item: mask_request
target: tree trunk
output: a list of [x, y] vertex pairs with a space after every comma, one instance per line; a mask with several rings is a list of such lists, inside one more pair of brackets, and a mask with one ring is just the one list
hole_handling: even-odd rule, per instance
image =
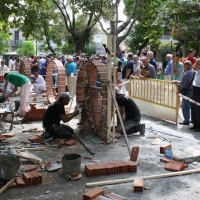
[[146, 39], [142, 45], [141, 45], [137, 54], [139, 56], [140, 56], [142, 49], [148, 44], [149, 40], [147, 37]]

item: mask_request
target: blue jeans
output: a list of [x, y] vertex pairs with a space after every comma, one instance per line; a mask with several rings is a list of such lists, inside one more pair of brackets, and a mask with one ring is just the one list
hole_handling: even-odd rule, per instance
[[[189, 124], [190, 122], [190, 102], [188, 100], [182, 99], [182, 109], [184, 120], [185, 123]], [[191, 98], [192, 94], [192, 88], [191, 90], [187, 90], [186, 94], [183, 96], [186, 96], [190, 98]]]

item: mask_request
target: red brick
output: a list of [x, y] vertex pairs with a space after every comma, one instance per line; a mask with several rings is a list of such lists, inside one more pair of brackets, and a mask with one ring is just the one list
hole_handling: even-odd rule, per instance
[[172, 149], [172, 145], [170, 144], [165, 144], [161, 146], [160, 147], [160, 152], [161, 154], [165, 154], [165, 150], [168, 148]]
[[93, 200], [97, 197], [101, 195], [104, 195], [104, 191], [102, 189], [98, 188], [94, 188], [94, 189], [87, 192], [83, 194], [83, 200]]
[[137, 161], [139, 150], [139, 146], [134, 146], [136, 147], [132, 147], [132, 150], [130, 158], [131, 161]]
[[76, 144], [77, 142], [77, 140], [70, 140], [64, 143], [65, 144], [69, 146], [72, 146]]
[[134, 189], [133, 187], [134, 191], [143, 191], [144, 190], [143, 179], [138, 179], [140, 178], [136, 179], [138, 178], [134, 179]]
[[23, 179], [24, 179], [27, 185], [34, 185], [35, 183], [34, 178], [30, 172], [25, 173], [21, 174], [23, 175]]
[[17, 176], [16, 181], [17, 186], [22, 187], [26, 186], [26, 182], [20, 177], [18, 177]]

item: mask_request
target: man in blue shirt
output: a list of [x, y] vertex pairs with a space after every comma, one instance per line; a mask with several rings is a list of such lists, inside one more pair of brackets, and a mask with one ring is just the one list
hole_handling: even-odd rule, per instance
[[127, 62], [122, 71], [122, 79], [126, 79], [125, 78], [129, 79], [130, 75], [132, 75], [134, 71], [133, 70], [133, 63], [134, 65], [133, 58], [133, 54], [132, 53], [128, 53], [127, 58], [128, 61]]
[[172, 55], [173, 54], [167, 54], [166, 57], [167, 64], [164, 72], [165, 76], [165, 80], [171, 81], [172, 72], [173, 68]]
[[68, 89], [69, 93], [72, 97], [75, 95], [75, 91], [76, 85], [77, 75], [76, 73], [77, 67], [73, 60], [73, 57], [69, 57], [68, 59], [67, 57], [67, 66], [65, 63], [66, 68], [67, 84]]

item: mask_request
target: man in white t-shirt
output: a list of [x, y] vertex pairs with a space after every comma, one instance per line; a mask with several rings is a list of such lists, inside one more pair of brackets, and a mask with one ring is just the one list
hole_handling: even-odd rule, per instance
[[6, 66], [4, 60], [1, 61], [0, 71], [10, 71], [8, 67], [7, 68], [7, 64]]
[[33, 91], [37, 94], [41, 94], [44, 89], [45, 89], [46, 85], [44, 78], [40, 75], [38, 74], [40, 73], [36, 72], [34, 74], [34, 80], [30, 82], [33, 83], [34, 89], [33, 87]]
[[134, 62], [133, 67], [133, 72], [132, 76], [139, 76], [139, 75], [141, 71], [141, 62], [136, 54], [135, 56], [134, 54], [133, 59]]
[[14, 68], [14, 64], [15, 62], [14, 57], [11, 57], [9, 61], [9, 65], [8, 63], [9, 67], [9, 71], [10, 69], [12, 71]]
[[[9, 82], [7, 88], [5, 96], [7, 96], [13, 91], [14, 87], [14, 85]], [[4, 90], [5, 82], [1, 84], [0, 87], [3, 92]]]

